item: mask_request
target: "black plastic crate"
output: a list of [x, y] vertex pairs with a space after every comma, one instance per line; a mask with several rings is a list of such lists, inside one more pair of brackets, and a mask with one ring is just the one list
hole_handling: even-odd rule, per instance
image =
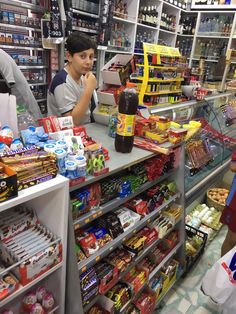
[[186, 261], [185, 272], [187, 273], [193, 266], [199, 258], [203, 253], [206, 245], [208, 234], [207, 234], [200, 230], [187, 224], [185, 225], [186, 235], [191, 238], [192, 237], [197, 236], [203, 239], [202, 244], [194, 256], [187, 256], [186, 254]]

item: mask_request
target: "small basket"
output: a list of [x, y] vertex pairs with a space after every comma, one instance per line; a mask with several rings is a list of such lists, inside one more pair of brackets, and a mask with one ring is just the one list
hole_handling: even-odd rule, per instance
[[192, 237], [196, 235], [202, 238], [203, 240], [202, 244], [195, 255], [191, 257], [190, 256], [186, 256], [186, 264], [185, 269], [185, 273], [186, 275], [203, 253], [205, 248], [208, 236], [208, 234], [191, 226], [187, 224], [185, 226], [185, 230], [188, 237]]
[[[208, 207], [214, 207], [216, 210], [221, 211], [224, 209], [225, 205], [226, 204], [222, 204], [216, 201], [209, 196], [209, 191], [214, 189], [212, 188], [210, 189], [208, 189], [207, 192], [207, 203]], [[226, 189], [224, 189], [224, 190], [230, 192]]]

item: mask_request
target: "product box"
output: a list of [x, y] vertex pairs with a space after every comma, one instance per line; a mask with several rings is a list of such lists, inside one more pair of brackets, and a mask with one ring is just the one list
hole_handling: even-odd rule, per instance
[[[35, 244], [35, 248], [36, 252], [33, 256], [26, 259], [22, 257], [23, 261], [18, 266], [14, 267], [12, 271], [17, 278], [19, 279], [20, 283], [24, 286], [31, 282], [56, 265], [62, 261], [62, 244], [59, 240], [59, 242], [51, 244], [45, 249], [45, 243], [40, 251], [40, 245]], [[0, 245], [0, 252], [1, 258], [6, 264], [13, 265], [18, 262], [12, 255], [12, 251], [7, 250], [4, 243], [3, 241]]]
[[[128, 67], [129, 69], [129, 63], [131, 60], [133, 56], [132, 55], [118, 54], [117, 54], [107, 63], [106, 63], [102, 69], [101, 73], [103, 81], [106, 84], [120, 85], [125, 84], [126, 81], [129, 77], [129, 72]], [[110, 71], [109, 68], [114, 64], [118, 64], [122, 66], [118, 71]]]
[[119, 88], [116, 86], [111, 86], [107, 84], [104, 84], [97, 92], [98, 100], [100, 104], [106, 104], [108, 105], [115, 106], [118, 104], [118, 100]]
[[156, 301], [156, 293], [151, 289], [147, 286], [146, 286], [144, 290], [141, 291], [135, 298], [134, 303], [137, 308], [141, 311], [141, 314], [150, 314], [154, 312]]
[[[16, 277], [9, 272], [5, 273], [3, 274], [5, 275], [0, 276], [0, 301], [8, 296], [17, 290], [18, 290], [19, 286], [19, 282]], [[5, 268], [0, 265], [0, 272], [5, 269]]]
[[0, 169], [2, 173], [7, 175], [7, 177], [5, 178], [1, 178], [0, 176], [0, 202], [6, 201], [7, 200], [18, 196], [17, 181], [17, 173], [11, 169], [11, 168], [0, 162]]
[[5, 43], [6, 39], [5, 37], [5, 33], [1, 33], [0, 31], [0, 41], [1, 43]]

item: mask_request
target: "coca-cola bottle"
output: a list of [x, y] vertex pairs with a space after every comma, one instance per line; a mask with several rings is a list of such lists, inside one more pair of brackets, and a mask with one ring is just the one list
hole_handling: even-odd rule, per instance
[[118, 105], [118, 119], [116, 135], [115, 140], [115, 148], [117, 152], [130, 153], [133, 147], [134, 134], [135, 120], [135, 115], [137, 110], [138, 102], [138, 96], [135, 89], [135, 84], [128, 82], [126, 88], [120, 93]]

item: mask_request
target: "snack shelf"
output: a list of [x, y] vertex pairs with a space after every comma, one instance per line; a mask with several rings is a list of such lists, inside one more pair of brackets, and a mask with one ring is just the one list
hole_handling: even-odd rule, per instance
[[181, 90], [177, 90], [173, 91], [169, 90], [164, 90], [166, 91], [152, 92], [146, 92], [143, 94], [147, 95], [151, 95], [149, 96], [156, 95], [168, 94], [172, 93], [170, 94], [176, 93], [180, 93], [183, 91]]
[[149, 275], [149, 282], [157, 273], [164, 265], [173, 255], [175, 255], [178, 250], [185, 242], [186, 241], [180, 241], [169, 253], [161, 262]]
[[77, 26], [72, 26], [72, 30], [77, 30], [78, 31], [90, 33], [94, 34], [98, 34], [98, 31], [96, 30], [86, 28]]
[[0, 27], [8, 28], [12, 28], [15, 29], [15, 28], [25, 30], [23, 31], [27, 30], [37, 32], [41, 32], [41, 29], [32, 27], [25, 26], [14, 24], [10, 24], [0, 23]]
[[32, 69], [46, 69], [49, 67], [45, 65], [20, 65], [17, 67], [23, 70]]
[[120, 245], [123, 241], [124, 242], [143, 227], [149, 223], [150, 223], [152, 219], [156, 217], [159, 212], [168, 206], [174, 201], [180, 197], [181, 195], [180, 193], [176, 193], [174, 196], [170, 197], [170, 199], [154, 210], [154, 211], [147, 215], [133, 226], [123, 233], [116, 238], [97, 252], [84, 260], [78, 263], [78, 269], [80, 273], [85, 271], [90, 267], [94, 265], [95, 263], [99, 261], [110, 252]]
[[71, 192], [89, 184], [93, 183], [113, 174], [122, 170], [130, 167], [135, 164], [139, 163], [156, 155], [151, 152], [140, 149], [133, 146], [132, 154], [128, 154], [116, 153], [114, 145], [114, 139], [108, 136], [107, 129], [103, 126], [96, 123], [86, 125], [87, 133], [92, 134], [95, 141], [99, 143], [102, 143], [105, 148], [109, 150], [109, 159], [106, 163], [106, 167], [109, 167], [109, 172], [105, 174], [96, 177], [92, 176], [88, 176], [85, 181], [76, 186], [70, 187], [70, 192]]
[[160, 297], [157, 301], [155, 307], [156, 310], [158, 306], [162, 300], [168, 293], [176, 283], [181, 278], [184, 273], [183, 271], [176, 279], [168, 288]]
[[75, 229], [76, 229], [80, 228], [86, 224], [91, 222], [101, 216], [118, 207], [126, 202], [131, 199], [148, 189], [162, 181], [166, 179], [174, 173], [174, 171], [169, 171], [171, 172], [167, 173], [161, 177], [151, 182], [147, 182], [133, 193], [128, 196], [124, 198], [117, 198], [112, 200], [105, 204], [100, 206], [97, 210], [94, 210], [82, 216], [76, 220], [74, 222]]
[[9, 45], [1, 44], [0, 46], [1, 48], [14, 49], [19, 49], [17, 50], [21, 49], [30, 50], [40, 51], [44, 51], [44, 49], [42, 48], [33, 47], [23, 46], [19, 46]]
[[[175, 70], [179, 68], [175, 66], [163, 66], [159, 65], [159, 66], [152, 65], [147, 66], [150, 68], [162, 69], [167, 70]], [[143, 67], [144, 67], [144, 64], [136, 64], [136, 66]]]
[[86, 16], [93, 18], [94, 18], [98, 19], [99, 17], [99, 15], [90, 13], [89, 12], [81, 11], [77, 9], [71, 9], [72, 12], [75, 13]]
[[[154, 241], [153, 242], [153, 243], [143, 250], [141, 254], [138, 255], [126, 269], [125, 271], [120, 274], [117, 280], [114, 284], [113, 286], [119, 282], [120, 281], [128, 274], [130, 270], [136, 266], [141, 260], [145, 258], [156, 245], [162, 241], [175, 229], [178, 224], [182, 219], [183, 218], [180, 218], [171, 229], [168, 230], [168, 231], [163, 238], [159, 238]], [[84, 311], [87, 312], [96, 302], [99, 298], [100, 294], [98, 294], [89, 304], [84, 307]], [[104, 294], [106, 294], [107, 291], [106, 290]]]
[[12, 301], [17, 297], [25, 292], [40, 282], [45, 278], [46, 278], [57, 270], [61, 268], [63, 263], [62, 262], [53, 267], [48, 271], [43, 274], [39, 277], [28, 284], [24, 286], [20, 286], [20, 288], [13, 293], [8, 296], [1, 301], [0, 302], [0, 308], [1, 308], [11, 301]]
[[[179, 78], [167, 79], [163, 78], [163, 79], [150, 78], [149, 77], [148, 82], [161, 83], [175, 82], [179, 82], [184, 81], [184, 78]], [[145, 78], [141, 77], [132, 77], [132, 79], [137, 80], [141, 80], [141, 81]]]
[[15, 6], [23, 8], [30, 9], [35, 12], [44, 12], [45, 10], [45, 9], [39, 6], [29, 3], [23, 1], [15, 0], [1, 0], [1, 4], [3, 4]]
[[44, 195], [46, 190], [47, 194], [48, 193], [57, 189], [59, 189], [65, 186], [65, 184], [69, 185], [69, 180], [64, 177], [60, 175], [57, 175], [57, 177], [53, 179], [28, 188], [18, 192], [18, 196], [9, 200], [5, 201], [2, 203], [0, 203], [0, 212], [1, 212], [8, 209], [20, 204], [34, 199]]

